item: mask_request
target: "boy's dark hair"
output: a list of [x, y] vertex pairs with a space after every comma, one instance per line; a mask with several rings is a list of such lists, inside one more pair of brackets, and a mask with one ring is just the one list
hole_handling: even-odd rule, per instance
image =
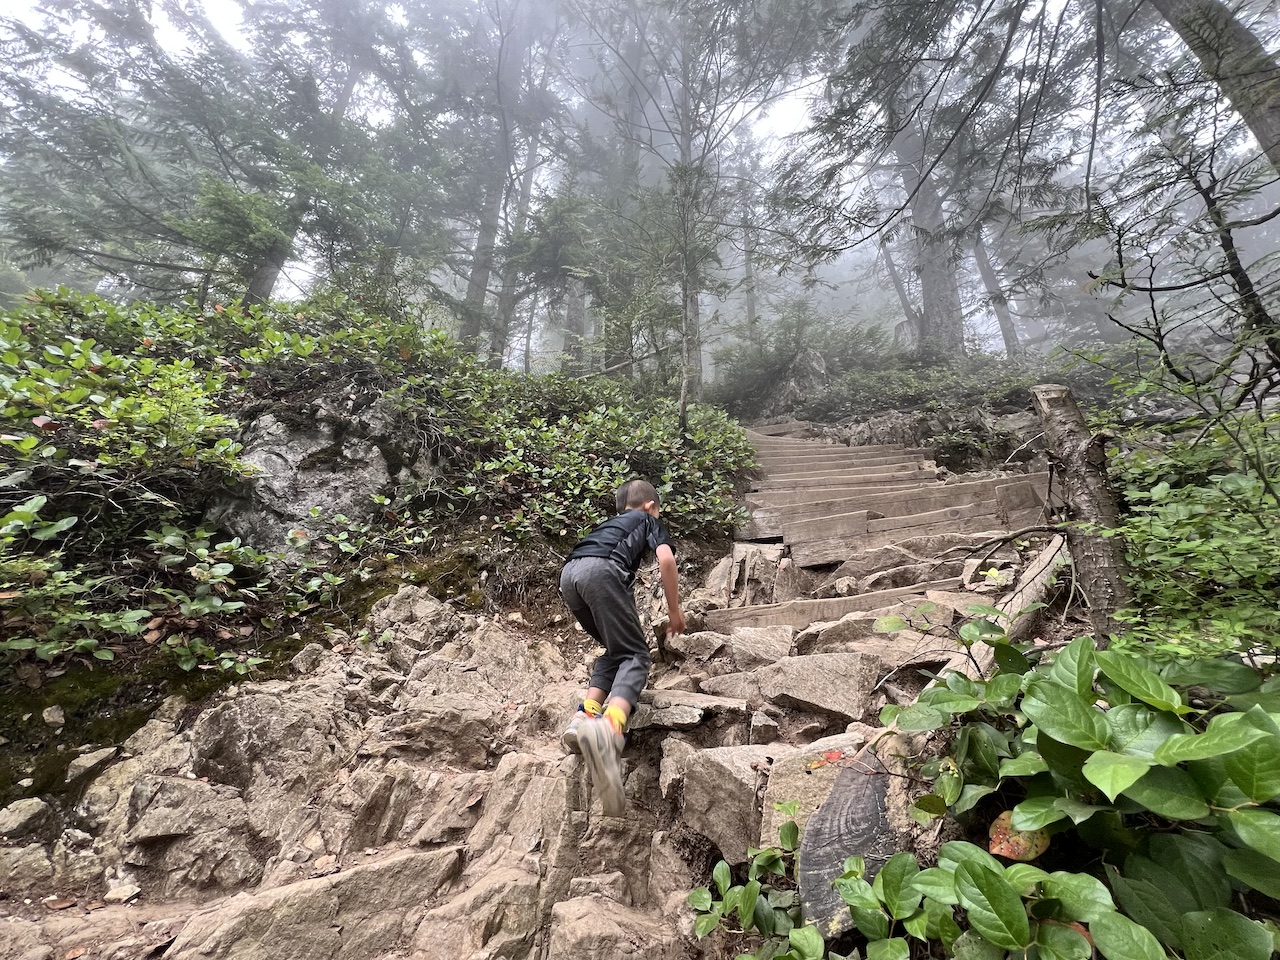
[[616, 510], [620, 513], [628, 509], [641, 507], [646, 503], [652, 501], [660, 505], [660, 499], [657, 491], [653, 485], [645, 480], [637, 478], [628, 481], [621, 485], [616, 492]]

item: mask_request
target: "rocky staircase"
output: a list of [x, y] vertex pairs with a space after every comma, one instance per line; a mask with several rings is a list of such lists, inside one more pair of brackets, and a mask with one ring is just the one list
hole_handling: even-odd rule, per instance
[[[807, 424], [782, 424], [753, 433], [762, 469], [746, 501], [752, 513], [732, 551], [685, 600], [693, 633], [665, 640], [633, 723], [626, 761], [627, 817], [602, 817], [577, 756], [564, 756], [557, 739], [591, 663], [565, 619], [561, 637], [530, 630], [520, 617], [464, 615], [410, 585], [374, 606], [365, 640], [334, 634], [297, 655], [293, 680], [245, 683], [198, 707], [172, 701], [85, 779], [65, 830], [39, 802], [0, 812], [0, 898], [0, 960], [128, 960], [140, 956], [166, 960], [538, 960], [716, 956], [693, 942], [685, 894], [719, 857], [742, 864], [750, 847], [777, 838], [776, 801], [797, 801], [804, 834], [805, 911], [834, 934], [848, 911], [831, 899], [830, 878], [850, 852], [876, 860], [922, 843], [921, 827], [908, 817], [913, 778], [884, 776], [909, 748], [877, 724], [885, 703], [909, 703], [937, 669], [970, 662], [951, 637], [975, 601], [1014, 610], [1050, 563], [1029, 563], [997, 536], [1041, 515], [1049, 486], [1044, 475], [945, 480], [923, 450], [891, 446], [848, 448], [812, 439]], [[639, 583], [648, 619], [664, 614], [654, 572]], [[57, 896], [6, 915], [5, 902], [24, 889]]]

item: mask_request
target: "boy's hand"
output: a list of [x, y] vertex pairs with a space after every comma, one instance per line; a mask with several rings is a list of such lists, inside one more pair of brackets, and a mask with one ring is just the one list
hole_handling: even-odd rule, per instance
[[675, 635], [684, 634], [686, 629], [686, 623], [684, 615], [682, 611], [678, 606], [669, 611], [669, 620], [667, 630], [667, 637]]

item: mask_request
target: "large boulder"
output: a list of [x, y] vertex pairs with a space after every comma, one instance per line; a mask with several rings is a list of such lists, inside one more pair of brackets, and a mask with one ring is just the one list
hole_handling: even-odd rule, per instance
[[748, 847], [758, 845], [760, 837], [761, 800], [774, 760], [791, 752], [793, 748], [780, 744], [734, 746], [691, 752], [680, 762], [683, 780], [681, 819], [716, 845], [724, 859], [731, 863], [746, 862]]

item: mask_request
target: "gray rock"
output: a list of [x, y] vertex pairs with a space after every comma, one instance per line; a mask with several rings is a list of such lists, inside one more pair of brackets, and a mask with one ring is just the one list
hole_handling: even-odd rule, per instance
[[778, 722], [761, 711], [757, 711], [751, 715], [749, 734], [749, 743], [754, 744], [766, 744], [774, 742], [777, 738], [779, 731]]
[[756, 667], [776, 662], [790, 655], [795, 631], [791, 626], [781, 626], [751, 627], [737, 627], [733, 629], [729, 642], [733, 660], [739, 670], [750, 670]]
[[725, 646], [728, 638], [721, 634], [706, 631], [670, 636], [665, 640], [668, 653], [687, 659], [706, 661], [717, 655]]
[[52, 813], [52, 808], [42, 800], [34, 798], [16, 800], [0, 810], [0, 836], [16, 839], [25, 837], [39, 830], [49, 819]]
[[569, 884], [569, 897], [576, 898], [596, 894], [618, 903], [630, 906], [630, 897], [625, 877], [619, 870], [605, 873], [573, 878]]
[[846, 649], [849, 644], [875, 636], [874, 626], [877, 618], [876, 614], [856, 610], [837, 621], [816, 623], [807, 628], [796, 637], [795, 644], [796, 652], [801, 655]]
[[45, 724], [55, 727], [62, 727], [65, 723], [65, 715], [63, 709], [57, 705], [53, 705], [43, 709], [42, 714], [42, 718]]
[[456, 846], [429, 851], [404, 853], [327, 876], [303, 880], [281, 888], [237, 896], [192, 916], [165, 955], [166, 960], [207, 960], [212, 957], [239, 960], [332, 960], [375, 957], [396, 947], [411, 933], [415, 919], [421, 915], [420, 908], [458, 874], [462, 852]]
[[677, 933], [651, 914], [618, 904], [597, 893], [556, 903], [551, 912], [547, 957], [581, 960], [616, 960], [622, 958], [670, 957], [680, 955], [681, 945]]
[[39, 844], [29, 844], [21, 847], [0, 847], [0, 889], [30, 893], [41, 889], [54, 878], [54, 867], [46, 848]]
[[873, 701], [872, 692], [877, 684], [891, 669], [879, 658], [857, 653], [836, 653], [792, 657], [753, 672], [764, 697], [777, 703], [823, 714], [829, 714], [848, 720], [861, 720], [876, 713], [882, 702]]
[[700, 682], [700, 689], [707, 694], [744, 701], [753, 706], [760, 704], [763, 699], [755, 674], [748, 672], [736, 672], [708, 678]]
[[293, 658], [290, 662], [291, 669], [298, 674], [308, 674], [313, 672], [320, 664], [326, 652], [324, 646], [316, 642], [312, 642], [303, 647]]
[[747, 715], [747, 705], [743, 700], [675, 690], [647, 690], [642, 691], [640, 702], [630, 725], [631, 730], [640, 730], [650, 728], [681, 730], [691, 729], [715, 716], [725, 717], [732, 722], [744, 721]]
[[141, 894], [141, 888], [135, 884], [129, 883], [123, 883], [110, 887], [103, 897], [103, 902], [111, 904], [120, 904], [129, 902]]
[[74, 758], [68, 766], [65, 781], [69, 783], [95, 770], [115, 757], [119, 749], [115, 747], [104, 747]]
[[746, 862], [748, 846], [759, 845], [760, 802], [772, 763], [778, 758], [790, 753], [793, 748], [778, 744], [725, 747], [695, 752], [683, 761], [683, 783], [681, 817], [687, 825], [705, 836], [715, 844], [724, 858], [732, 864]]

